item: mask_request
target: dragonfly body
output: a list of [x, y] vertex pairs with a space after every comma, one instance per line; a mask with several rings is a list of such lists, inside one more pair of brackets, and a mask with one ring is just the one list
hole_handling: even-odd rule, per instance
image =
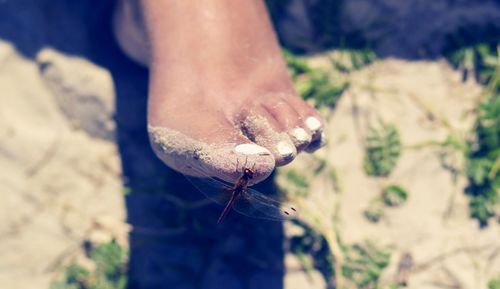
[[243, 197], [244, 194], [248, 188], [249, 181], [253, 178], [254, 173], [251, 169], [245, 168], [242, 175], [238, 180], [234, 187], [230, 198], [219, 218], [217, 222], [219, 225], [227, 215], [232, 207], [235, 201], [238, 197]]

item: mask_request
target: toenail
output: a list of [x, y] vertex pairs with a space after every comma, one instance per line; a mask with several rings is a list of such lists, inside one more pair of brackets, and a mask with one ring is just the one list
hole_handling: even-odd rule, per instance
[[315, 131], [319, 130], [321, 126], [321, 122], [315, 117], [311, 117], [313, 116], [309, 117], [308, 117], [305, 122], [307, 126], [311, 131]]
[[309, 146], [304, 149], [305, 151], [311, 153], [326, 145], [327, 144], [327, 140], [326, 135], [323, 131], [321, 134], [321, 137], [317, 140], [312, 142]]
[[307, 131], [302, 128], [294, 128], [291, 133], [293, 137], [299, 145], [300, 144], [307, 143], [311, 141], [311, 137], [307, 132]]
[[238, 153], [248, 155], [271, 155], [271, 152], [265, 148], [261, 146], [254, 144], [241, 144], [237, 146], [236, 146], [234, 150]]
[[292, 157], [295, 153], [295, 147], [288, 142], [282, 141], [278, 143], [277, 148], [278, 152], [283, 158], [287, 158]]

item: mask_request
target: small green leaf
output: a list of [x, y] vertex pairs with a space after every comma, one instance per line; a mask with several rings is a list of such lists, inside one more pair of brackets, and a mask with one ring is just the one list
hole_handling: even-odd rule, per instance
[[376, 287], [381, 274], [389, 263], [390, 257], [390, 253], [377, 247], [370, 242], [366, 242], [363, 244], [355, 244], [347, 248], [345, 252], [345, 262], [342, 268], [342, 274], [356, 286], [356, 288], [374, 288]]
[[488, 289], [500, 289], [500, 273], [499, 276], [490, 280], [488, 283]]
[[383, 193], [383, 199], [385, 204], [389, 206], [398, 206], [406, 202], [408, 194], [403, 188], [397, 185], [389, 185], [384, 188]]
[[370, 128], [366, 140], [366, 150], [363, 165], [365, 171], [368, 175], [375, 176], [388, 176], [394, 168], [401, 153], [402, 146], [400, 140], [399, 134], [395, 126], [386, 124], [379, 128]]
[[369, 203], [371, 204], [363, 211], [363, 215], [370, 221], [374, 223], [377, 223], [383, 217], [384, 213], [384, 211], [383, 204], [379, 198], [378, 198]]

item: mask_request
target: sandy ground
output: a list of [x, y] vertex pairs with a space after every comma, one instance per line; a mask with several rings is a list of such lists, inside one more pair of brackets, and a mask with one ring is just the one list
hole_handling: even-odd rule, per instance
[[[124, 200], [124, 187], [155, 179], [160, 163], [154, 160], [145, 140], [144, 100], [145, 72], [129, 63], [114, 65], [112, 59], [123, 61], [123, 56], [105, 57], [105, 61], [96, 61], [95, 48], [88, 44], [90, 36], [82, 19], [89, 15], [98, 19], [106, 8], [63, 4], [56, 6], [69, 11], [65, 17], [48, 19], [38, 11], [53, 12], [59, 9], [40, 9], [41, 2], [26, 4], [26, 19], [11, 13], [0, 18], [11, 22], [0, 22], [0, 118], [0, 214], [0, 288], [45, 289], [60, 265], [82, 255], [81, 242], [86, 239], [102, 241], [115, 237], [127, 247], [128, 228], [125, 219], [137, 226], [130, 202], [144, 207], [143, 215], [160, 210], [158, 200], [147, 195]], [[451, 129], [442, 125], [445, 119], [455, 131], [465, 132], [473, 123], [468, 113], [480, 93], [480, 87], [473, 82], [461, 83], [459, 74], [453, 71], [442, 61], [411, 61], [384, 59], [352, 76], [352, 86], [341, 99], [329, 125], [332, 145], [324, 152], [336, 168], [343, 185], [340, 212], [342, 238], [347, 243], [371, 239], [391, 247], [394, 252], [390, 268], [384, 273], [383, 282], [393, 281], [399, 257], [406, 251], [412, 254], [417, 269], [410, 277], [410, 288], [448, 288], [481, 289], [492, 275], [500, 271], [499, 243], [500, 239], [499, 225], [494, 223], [482, 230], [468, 217], [467, 204], [463, 191], [466, 181], [459, 176], [456, 181], [440, 159], [441, 150], [433, 147], [405, 151], [390, 180], [401, 184], [411, 193], [408, 202], [403, 207], [387, 209], [385, 218], [377, 224], [369, 223], [362, 214], [370, 199], [378, 193], [382, 181], [366, 177], [361, 169], [362, 149], [360, 139], [366, 132], [366, 126], [378, 118], [397, 124], [405, 146], [445, 138]], [[277, 284], [275, 288], [324, 288], [325, 283], [316, 271], [309, 277], [302, 271], [288, 272], [282, 281], [282, 271], [275, 274], [252, 273], [247, 288], [262, 288], [262, 284]], [[205, 289], [225, 281], [233, 288], [243, 288], [233, 273], [227, 273], [225, 259], [216, 258], [208, 263], [202, 282]], [[226, 234], [210, 249], [213, 256], [218, 256], [218, 252], [250, 252], [241, 245], [245, 237]], [[203, 253], [204, 247], [181, 243], [175, 246], [158, 247], [161, 252], [179, 252], [186, 247], [185, 254]], [[135, 260], [132, 267], [139, 268], [134, 278], [141, 281], [141, 276], [156, 273]], [[132, 250], [138, 255], [152, 256], [156, 254], [132, 243]], [[288, 254], [284, 262], [289, 266], [297, 266], [297, 260]], [[125, 138], [117, 133], [116, 122], [127, 131]], [[459, 157], [451, 153], [446, 161], [460, 163]], [[27, 18], [41, 26], [36, 28], [26, 24]], [[107, 47], [105, 53], [119, 54], [115, 48]], [[198, 268], [197, 260], [194, 256], [188, 261]], [[134, 97], [125, 98], [129, 103], [123, 107], [123, 94]], [[15, 29], [4, 23], [24, 24]], [[251, 225], [240, 231], [258, 230]], [[154, 218], [166, 218], [163, 213]], [[269, 235], [265, 229], [259, 234]]]
[[[489, 279], [500, 271], [500, 225], [493, 220], [486, 229], [479, 229], [477, 222], [468, 217], [468, 202], [463, 192], [467, 181], [461, 176], [455, 176], [446, 164], [460, 168], [463, 164], [460, 153], [431, 146], [424, 146], [418, 149], [404, 149], [396, 169], [388, 178], [382, 180], [368, 177], [362, 172], [363, 146], [358, 136], [365, 136], [368, 126], [377, 124], [379, 120], [397, 125], [403, 145], [407, 147], [432, 141], [442, 142], [452, 133], [464, 137], [473, 124], [474, 119], [471, 113], [480, 94], [480, 88], [473, 81], [462, 83], [460, 73], [451, 70], [445, 61], [429, 62], [407, 62], [389, 59], [375, 64], [353, 76], [354, 87], [343, 96], [329, 126], [333, 137], [329, 158], [336, 167], [343, 186], [340, 204], [341, 231], [345, 242], [349, 243], [372, 239], [393, 249], [392, 266], [386, 273], [385, 280], [394, 279], [395, 269], [403, 254], [411, 253], [416, 270], [411, 275], [408, 288], [443, 288], [448, 285], [458, 288], [484, 288]], [[379, 188], [385, 183], [396, 183], [407, 189], [409, 195], [408, 202], [401, 207], [385, 209], [385, 217], [377, 224], [369, 223], [362, 213], [372, 199], [380, 193]]]
[[[18, 54], [11, 44], [0, 41], [0, 88], [2, 99], [0, 114], [3, 123], [0, 135], [1, 150], [0, 165], [1, 169], [0, 180], [2, 189], [0, 207], [2, 223], [0, 227], [0, 283], [2, 288], [47, 288], [51, 275], [65, 258], [76, 253], [82, 241], [93, 235], [108, 241], [115, 234], [120, 240], [126, 238], [126, 227], [122, 224], [125, 213], [123, 201], [120, 159], [113, 138], [114, 130], [109, 121], [85, 115], [91, 113], [109, 119], [113, 110], [114, 93], [110, 76], [108, 72], [82, 59], [71, 58], [50, 50], [40, 51], [39, 61], [29, 60]], [[106, 232], [100, 236], [96, 235], [101, 229]], [[75, 69], [79, 71], [78, 75], [74, 74]]]

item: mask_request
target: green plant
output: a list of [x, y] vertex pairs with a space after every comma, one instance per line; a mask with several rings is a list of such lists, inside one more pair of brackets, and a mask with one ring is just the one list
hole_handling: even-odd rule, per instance
[[359, 289], [370, 288], [376, 288], [382, 271], [386, 268], [390, 260], [390, 253], [384, 250], [379, 248], [370, 242], [365, 242], [363, 245], [355, 244], [344, 249], [346, 258], [345, 257], [345, 262], [342, 268], [342, 274]]
[[[341, 288], [343, 283], [343, 277], [340, 273], [343, 262], [343, 253], [340, 247], [340, 240], [338, 236], [337, 219], [338, 202], [340, 190], [339, 177], [331, 163], [327, 159], [316, 157], [312, 155], [305, 155], [302, 161], [277, 170], [277, 175], [276, 179], [279, 189], [283, 191], [288, 202], [293, 203], [300, 215], [299, 223], [303, 223], [310, 231], [309, 236], [317, 236], [313, 238], [306, 235], [300, 236], [300, 240], [290, 240], [296, 246], [291, 250], [296, 254], [308, 254], [313, 256], [315, 267], [323, 273], [328, 284], [336, 283]], [[308, 193], [296, 194], [295, 188], [302, 187]], [[322, 184], [322, 189], [312, 189], [317, 184]], [[312, 246], [305, 244], [312, 244], [310, 240], [316, 240]]]
[[285, 60], [288, 66], [289, 71], [293, 79], [295, 79], [299, 76], [303, 74], [310, 73], [312, 72], [312, 68], [306, 63], [306, 61], [299, 57], [286, 50], [282, 50], [282, 53]]
[[332, 73], [332, 69], [327, 70], [318, 68], [314, 68], [308, 65], [306, 61], [294, 55], [287, 51], [283, 51], [283, 54], [286, 61], [295, 86], [298, 92], [304, 99], [313, 101], [316, 107], [325, 107], [334, 108], [341, 94], [349, 87], [349, 83], [346, 81], [341, 81], [338, 77], [334, 77]]
[[384, 187], [382, 191], [381, 196], [378, 196], [371, 200], [371, 201], [367, 208], [363, 211], [363, 215], [371, 222], [376, 223], [384, 216], [384, 212], [385, 206], [394, 207], [398, 206], [402, 204], [407, 201], [408, 194], [405, 189], [397, 185], [391, 184]]
[[347, 56], [348, 59], [343, 58], [339, 60], [335, 59], [332, 59], [332, 62], [335, 68], [342, 72], [349, 72], [360, 69], [372, 63], [376, 60], [376, 55], [374, 51], [370, 49], [359, 49], [357, 50], [341, 50], [342, 56]]
[[[370, 127], [365, 142], [366, 150], [363, 165], [364, 170], [367, 175], [377, 177], [385, 177], [389, 175], [396, 165], [402, 150], [402, 145], [400, 139], [399, 133], [394, 125], [384, 123], [378, 127]], [[384, 204], [388, 206], [397, 206], [406, 201], [407, 193], [404, 189], [396, 185], [388, 185], [382, 190], [381, 195], [372, 200], [367, 208], [363, 212], [364, 216], [370, 221], [376, 223], [384, 216]]]
[[484, 84], [489, 83], [495, 74], [499, 62], [499, 58], [498, 48], [496, 43], [482, 43], [475, 45], [466, 47], [453, 51], [448, 54], [448, 60], [454, 67], [462, 70], [464, 74], [464, 78], [466, 78], [470, 75], [474, 76], [480, 82]]
[[292, 193], [301, 196], [305, 196], [308, 194], [309, 186], [309, 181], [307, 177], [292, 169], [287, 172], [286, 175], [287, 180], [290, 185], [288, 189], [288, 193]]
[[80, 289], [84, 288], [86, 280], [89, 278], [90, 273], [84, 268], [76, 264], [72, 264], [67, 267], [65, 273], [64, 279], [60, 282], [56, 282], [51, 284], [50, 289]]
[[336, 104], [341, 94], [349, 87], [349, 83], [345, 82], [337, 84], [330, 79], [330, 75], [319, 70], [315, 70], [305, 77], [299, 78], [296, 82], [296, 87], [299, 93], [303, 98], [307, 100], [312, 99], [317, 107], [323, 106], [333, 108]]
[[364, 169], [367, 174], [371, 176], [388, 176], [394, 168], [401, 153], [402, 147], [399, 134], [395, 126], [387, 124], [383, 124], [380, 128], [370, 128], [366, 140], [366, 152], [364, 160]]
[[375, 198], [375, 199], [371, 201], [369, 205], [363, 212], [364, 216], [370, 221], [374, 223], [377, 223], [382, 218], [384, 214], [384, 210], [383, 203], [380, 199], [381, 198]]
[[500, 47], [496, 41], [488, 43], [482, 43], [456, 50], [449, 54], [448, 60], [456, 67], [463, 70], [465, 78], [472, 73], [480, 83], [486, 85], [482, 99], [477, 109], [477, 121], [473, 132], [474, 140], [469, 142], [465, 152], [467, 161], [466, 172], [469, 182], [466, 192], [470, 198], [469, 205], [471, 217], [476, 218], [481, 226], [485, 226], [489, 219], [499, 214], [500, 194], [500, 71]]
[[328, 245], [323, 235], [318, 232], [304, 223], [298, 222], [294, 225], [301, 227], [303, 231], [289, 239], [290, 251], [294, 253], [298, 258], [303, 268], [308, 272], [315, 270], [322, 272], [326, 276], [331, 276], [334, 274], [333, 263], [334, 262], [329, 251]]
[[101, 244], [91, 250], [89, 256], [91, 261], [95, 264], [95, 268], [91, 271], [77, 264], [70, 264], [64, 271], [64, 275], [62, 280], [51, 283], [51, 289], [122, 289], [126, 288], [127, 281], [126, 274], [126, 259], [127, 255], [123, 248], [114, 241], [107, 243]]
[[469, 179], [469, 185], [466, 190], [470, 197], [470, 204], [469, 202], [471, 216], [477, 219], [481, 225], [486, 225], [488, 219], [498, 214], [498, 210], [500, 186], [500, 93], [488, 97], [479, 107], [478, 117], [475, 132], [475, 139], [470, 145], [468, 156], [467, 175]]
[[500, 274], [496, 277], [491, 279], [488, 283], [488, 289], [500, 289]]
[[398, 206], [404, 203], [407, 199], [408, 193], [400, 186], [391, 184], [391, 185], [386, 186], [383, 190], [382, 196], [384, 203], [388, 206]]

